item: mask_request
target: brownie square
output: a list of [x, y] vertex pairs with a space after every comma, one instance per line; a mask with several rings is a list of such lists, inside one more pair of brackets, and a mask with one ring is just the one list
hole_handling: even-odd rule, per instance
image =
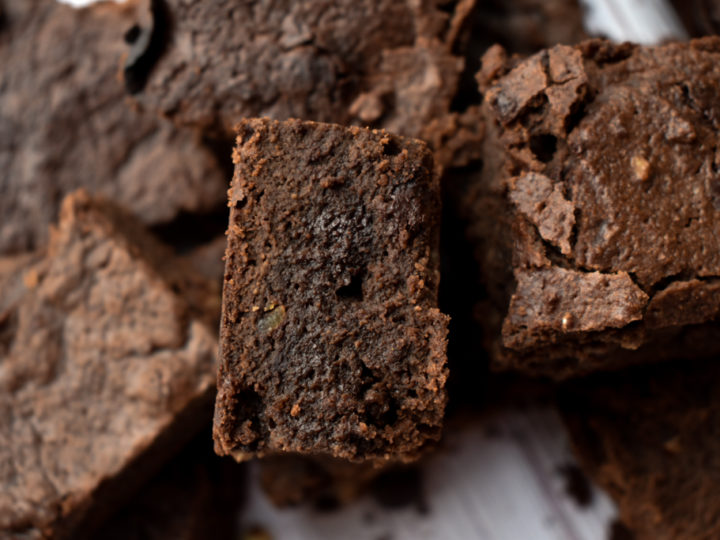
[[560, 404], [578, 457], [588, 474], [614, 498], [618, 505], [620, 517], [639, 539], [669, 540], [673, 539], [696, 540], [717, 537], [720, 517], [720, 500], [717, 496], [717, 487], [720, 483], [720, 449], [716, 435], [720, 430], [720, 366], [715, 362], [680, 360], [670, 363], [632, 368], [619, 373], [597, 374], [586, 379], [566, 383], [562, 389]]
[[594, 40], [575, 47], [557, 46], [521, 60], [509, 58], [500, 47], [486, 53], [478, 79], [485, 96], [484, 170], [475, 178], [464, 208], [488, 298], [476, 315], [486, 327], [495, 367], [560, 377], [662, 358], [712, 356], [720, 351], [717, 320], [720, 294], [720, 245], [716, 227], [720, 219], [718, 134], [720, 103], [716, 98], [720, 83], [720, 38], [648, 47]]
[[212, 400], [217, 341], [207, 321], [214, 317], [203, 304], [191, 305], [184, 298], [214, 297], [215, 284], [191, 273], [126, 213], [108, 202], [92, 199], [83, 191], [69, 195], [63, 202], [58, 226], [52, 229], [46, 253], [19, 258], [14, 264], [0, 264], [10, 274], [0, 280], [0, 469], [0, 536], [24, 538], [74, 538], [89, 533], [101, 518], [151, 474], [156, 466], [202, 427], [209, 417], [202, 414]]
[[63, 197], [76, 189], [83, 188], [111, 199], [136, 214], [143, 223], [153, 226], [170, 222], [184, 212], [206, 212], [223, 205], [228, 176], [214, 154], [194, 131], [180, 130], [151, 112], [144, 114], [128, 106], [125, 90], [119, 78], [122, 57], [127, 50], [122, 35], [133, 26], [146, 1], [120, 4], [105, 2], [79, 9], [51, 0], [4, 0], [4, 22], [0, 21], [0, 187], [0, 254], [16, 253], [44, 247], [48, 241], [48, 226], [56, 220]]
[[445, 401], [445, 350], [448, 319], [436, 309], [438, 283], [439, 185], [426, 144], [377, 131], [308, 122], [253, 119], [240, 123], [234, 157], [236, 168], [229, 196], [230, 214], [221, 328], [221, 353], [214, 430], [217, 452], [241, 459], [273, 452], [328, 455], [351, 460], [412, 459], [426, 443], [439, 438]]

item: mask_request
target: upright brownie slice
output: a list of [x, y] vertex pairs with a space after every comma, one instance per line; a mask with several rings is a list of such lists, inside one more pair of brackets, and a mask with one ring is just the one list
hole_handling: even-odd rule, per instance
[[636, 540], [695, 540], [716, 538], [720, 533], [720, 500], [717, 487], [720, 483], [720, 443], [716, 435], [720, 432], [720, 367], [717, 362], [699, 362], [681, 361], [663, 365], [636, 367], [617, 374], [601, 374], [566, 384], [562, 392], [561, 408], [568, 425], [578, 457], [592, 478], [608, 491], [618, 504], [621, 519], [633, 530]]
[[68, 196], [62, 206], [59, 225], [51, 231], [49, 248], [38, 263], [9, 269], [16, 277], [0, 280], [0, 451], [0, 536], [25, 538], [74, 537], [87, 530], [150, 473], [156, 463], [197, 431], [206, 417], [200, 413], [211, 399], [217, 342], [212, 331], [201, 318], [207, 308], [188, 304], [184, 297], [202, 297], [190, 293], [207, 286], [205, 295], [210, 297], [213, 285], [183, 269], [163, 247], [146, 234], [132, 217], [111, 204], [89, 198], [83, 191]]
[[490, 330], [495, 366], [561, 377], [630, 363], [677, 357], [712, 356], [720, 352], [717, 318], [720, 306], [720, 241], [716, 233], [720, 220], [718, 130], [720, 126], [720, 38], [648, 47], [591, 40], [577, 47], [557, 46], [518, 62], [496, 47], [487, 52], [479, 79], [485, 93], [486, 132], [483, 173], [474, 179], [473, 193], [466, 201], [470, 222], [469, 235], [474, 242], [491, 306], [477, 314]]
[[445, 351], [447, 318], [436, 309], [438, 280], [439, 187], [430, 153], [423, 143], [376, 131], [307, 122], [256, 119], [243, 121], [238, 129], [235, 172], [228, 202], [231, 207], [221, 329], [221, 350], [214, 432], [217, 452], [241, 459], [273, 452], [324, 454], [354, 460], [412, 459], [424, 444], [439, 437], [445, 401]]

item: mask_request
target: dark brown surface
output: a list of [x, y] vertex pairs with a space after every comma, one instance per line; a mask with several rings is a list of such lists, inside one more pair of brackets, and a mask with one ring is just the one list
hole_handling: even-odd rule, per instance
[[77, 537], [76, 528], [89, 527], [139, 482], [163, 456], [202, 425], [198, 407], [208, 399], [213, 386], [217, 342], [214, 333], [199, 318], [209, 307], [203, 304], [189, 305], [207, 281], [182, 268], [167, 250], [146, 234], [130, 215], [105, 201], [93, 200], [82, 191], [68, 196], [63, 203], [58, 226], [52, 229], [48, 249], [36, 264], [6, 266], [13, 274], [0, 291], [0, 464], [0, 536], [14, 538]]
[[206, 211], [223, 201], [227, 187], [227, 178], [212, 152], [201, 144], [198, 135], [188, 131], [179, 131], [152, 115], [140, 115], [129, 106], [120, 77], [121, 59], [126, 49], [122, 36], [133, 24], [142, 5], [141, 0], [133, 0], [122, 6], [109, 2], [78, 10], [51, 0], [4, 0], [4, 28], [0, 33], [0, 213], [0, 254], [32, 249], [47, 243], [47, 225], [56, 219], [62, 197], [80, 186], [108, 197], [132, 210], [148, 225], [170, 221], [181, 211]]
[[352, 460], [412, 459], [427, 442], [439, 437], [445, 402], [445, 353], [447, 318], [437, 310], [439, 221], [440, 215], [439, 184], [432, 171], [432, 157], [423, 143], [375, 131], [295, 121], [247, 120], [240, 125], [235, 155], [236, 169], [230, 193], [230, 214], [221, 335], [222, 348], [214, 433], [217, 452], [241, 458], [275, 452], [325, 454]]
[[228, 458], [219, 458], [213, 453], [210, 429], [203, 431], [145, 485], [127, 506], [116, 512], [93, 536], [99, 540], [231, 540], [237, 537], [239, 509], [244, 497], [245, 486], [244, 468]]
[[720, 33], [720, 0], [671, 0], [683, 22], [689, 34], [694, 37], [699, 37], [716, 34]]
[[450, 6], [443, 9], [433, 1], [413, 2], [406, 0], [318, 0], [239, 3], [230, 0], [188, 3], [180, 0], [168, 0], [165, 16], [156, 18], [156, 26], [166, 26], [169, 37], [165, 50], [150, 71], [145, 86], [133, 93], [141, 107], [165, 114], [181, 124], [197, 126], [230, 135], [235, 124], [244, 117], [266, 116], [279, 119], [293, 118], [381, 126], [401, 134], [417, 136], [425, 122], [448, 111], [463, 66], [461, 59], [452, 56], [449, 51], [457, 26]]
[[618, 504], [621, 518], [635, 534], [636, 540], [693, 540], [717, 538], [720, 534], [720, 501], [717, 490], [720, 479], [720, 454], [717, 437], [720, 430], [720, 370], [716, 362], [698, 363], [682, 361], [658, 366], [646, 366], [611, 375], [602, 375], [567, 384], [563, 390], [561, 405], [579, 457], [588, 474], [612, 495]]
[[690, 43], [645, 48], [593, 40], [577, 47], [558, 46], [520, 61], [508, 59], [501, 47], [487, 53], [478, 80], [485, 91], [486, 137], [482, 175], [476, 175], [472, 195], [466, 199], [469, 230], [484, 277], [489, 303], [478, 307], [478, 317], [488, 330], [495, 368], [524, 370], [560, 378], [588, 371], [677, 356], [712, 356], [720, 350], [717, 325], [720, 261], [716, 228], [720, 218], [717, 188], [720, 155], [717, 151], [720, 109], [715, 98], [720, 82], [720, 39], [710, 38]]

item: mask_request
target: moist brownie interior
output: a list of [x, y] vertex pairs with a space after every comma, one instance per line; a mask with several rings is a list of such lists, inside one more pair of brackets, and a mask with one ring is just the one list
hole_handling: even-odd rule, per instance
[[221, 331], [221, 363], [219, 371], [214, 434], [217, 452], [241, 459], [274, 451], [329, 455], [354, 460], [412, 459], [427, 442], [439, 437], [445, 402], [445, 351], [447, 318], [437, 310], [439, 213], [439, 187], [430, 152], [423, 143], [376, 131], [297, 121], [280, 122], [257, 119], [240, 123], [235, 158], [236, 170], [229, 196], [230, 216]]

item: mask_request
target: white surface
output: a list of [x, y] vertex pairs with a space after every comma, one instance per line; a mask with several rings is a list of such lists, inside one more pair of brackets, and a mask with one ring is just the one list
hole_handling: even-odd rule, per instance
[[585, 25], [590, 33], [601, 35], [617, 41], [632, 41], [644, 44], [651, 44], [670, 39], [686, 39], [687, 35], [674, 11], [666, 0], [580, 0], [586, 7]]
[[612, 502], [600, 490], [594, 489], [592, 503], [583, 509], [565, 492], [565, 479], [558, 469], [574, 461], [561, 420], [552, 409], [521, 412], [507, 411], [449, 431], [443, 449], [423, 464], [423, 492], [430, 512], [423, 516], [413, 507], [392, 510], [381, 507], [369, 496], [345, 508], [329, 513], [320, 513], [308, 507], [280, 510], [273, 507], [259, 488], [256, 469], [252, 469], [251, 488], [242, 521], [244, 529], [259, 526], [269, 532], [274, 540], [372, 540], [388, 536], [395, 540], [454, 539], [513, 540], [605, 540], [615, 512]]

